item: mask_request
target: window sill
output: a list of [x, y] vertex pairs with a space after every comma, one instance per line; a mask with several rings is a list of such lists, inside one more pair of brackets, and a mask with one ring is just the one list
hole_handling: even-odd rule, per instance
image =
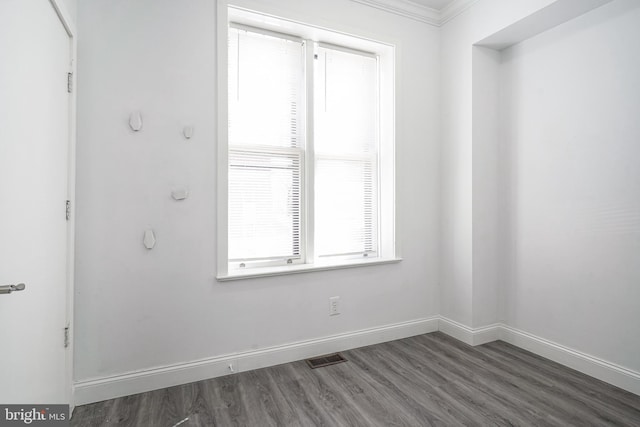
[[364, 261], [360, 260], [356, 261], [352, 260], [347, 260], [339, 263], [325, 264], [304, 264], [296, 266], [280, 267], [272, 267], [249, 270], [231, 273], [226, 275], [220, 275], [215, 278], [219, 281], [229, 281], [253, 278], [276, 276], [303, 273], [317, 271], [322, 271], [378, 265], [392, 264], [401, 262], [403, 258], [391, 258], [389, 259], [377, 259]]

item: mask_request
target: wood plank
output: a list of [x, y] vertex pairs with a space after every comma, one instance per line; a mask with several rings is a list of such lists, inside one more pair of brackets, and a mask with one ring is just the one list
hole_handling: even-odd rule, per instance
[[503, 342], [496, 342], [473, 347], [437, 332], [343, 352], [348, 362], [312, 370], [302, 361], [232, 375], [78, 407], [71, 421], [72, 426], [172, 426], [188, 418], [181, 426], [362, 426], [533, 426], [640, 426], [640, 397]]

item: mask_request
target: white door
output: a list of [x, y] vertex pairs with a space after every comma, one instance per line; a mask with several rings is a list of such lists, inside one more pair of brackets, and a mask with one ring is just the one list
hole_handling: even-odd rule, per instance
[[0, 0], [0, 285], [25, 283], [25, 290], [0, 295], [0, 404], [43, 404], [69, 403], [68, 378], [64, 340], [67, 312], [67, 263], [68, 251], [65, 203], [68, 194], [70, 121], [70, 98], [66, 84], [67, 74], [70, 70], [71, 52], [70, 38], [51, 3], [47, 0]]

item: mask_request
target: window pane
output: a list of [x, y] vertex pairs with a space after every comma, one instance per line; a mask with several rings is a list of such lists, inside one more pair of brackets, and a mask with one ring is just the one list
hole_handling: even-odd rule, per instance
[[377, 192], [375, 174], [376, 169], [374, 160], [347, 160], [318, 158], [316, 164], [316, 191], [315, 195], [316, 207], [316, 250], [318, 256], [354, 254], [377, 252]]
[[377, 116], [378, 112], [377, 91], [377, 62], [376, 58], [319, 47], [316, 63], [315, 94], [315, 151], [321, 154], [356, 154], [377, 152]]
[[303, 144], [301, 120], [304, 113], [302, 108], [304, 57], [302, 43], [266, 35], [230, 28], [229, 35], [229, 146], [250, 145], [288, 147], [301, 147]]
[[298, 258], [300, 254], [301, 162], [300, 155], [266, 153], [230, 150], [229, 160], [229, 261], [240, 260], [284, 258]]
[[301, 217], [302, 195], [301, 180], [304, 133], [301, 125], [304, 115], [303, 101], [304, 87], [304, 55], [303, 43], [241, 29], [229, 28], [229, 240], [228, 251], [229, 261], [237, 262], [294, 259], [301, 258]]
[[314, 137], [315, 159], [315, 231], [316, 255], [321, 256], [356, 254], [371, 254], [378, 251], [378, 174], [377, 151], [378, 124], [377, 77], [377, 58], [320, 47], [315, 69]]

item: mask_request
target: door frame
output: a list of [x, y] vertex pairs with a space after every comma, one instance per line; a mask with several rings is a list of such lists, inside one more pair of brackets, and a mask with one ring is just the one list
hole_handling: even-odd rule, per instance
[[66, 313], [66, 325], [69, 329], [68, 336], [68, 346], [66, 350], [66, 380], [67, 400], [70, 405], [70, 416], [75, 406], [74, 389], [74, 342], [73, 338], [74, 310], [74, 289], [75, 253], [75, 191], [76, 169], [76, 108], [77, 92], [76, 88], [77, 54], [77, 34], [76, 25], [67, 8], [64, 0], [49, 0], [61, 23], [69, 36], [70, 48], [70, 63], [69, 70], [72, 74], [72, 89], [69, 101], [69, 125], [67, 188], [67, 197], [71, 204], [70, 218], [67, 227], [67, 254]]

